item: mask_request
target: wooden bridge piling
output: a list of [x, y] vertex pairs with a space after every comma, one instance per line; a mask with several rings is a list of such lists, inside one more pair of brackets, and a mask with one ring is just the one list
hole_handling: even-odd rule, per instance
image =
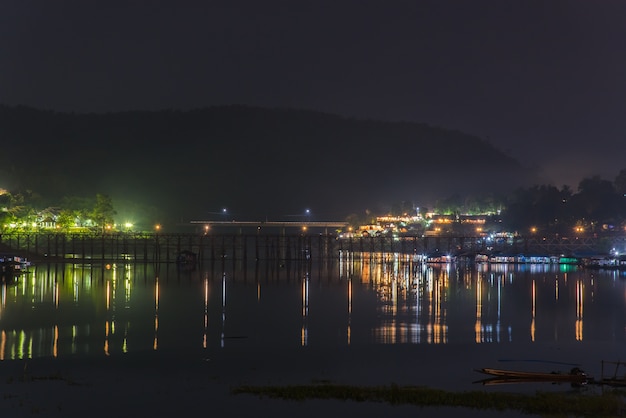
[[105, 234], [19, 233], [0, 233], [0, 244], [3, 248], [18, 251], [32, 258], [56, 260], [100, 260], [110, 262], [122, 260], [130, 262], [175, 262], [180, 251], [187, 250], [196, 254], [199, 262], [229, 258], [247, 261], [249, 254], [253, 253], [256, 260], [286, 260], [329, 259], [336, 258], [343, 253], [398, 253], [409, 254], [429, 253], [435, 251], [457, 253], [481, 252], [487, 249], [509, 252], [562, 253], [604, 251], [616, 246], [626, 249], [626, 236], [614, 237], [610, 240], [594, 237], [577, 237], [573, 239], [521, 237], [510, 243], [488, 243], [480, 237], [457, 237], [439, 236], [435, 237], [413, 236], [350, 237], [340, 238], [334, 235], [296, 234], [261, 234], [257, 231], [251, 234], [225, 234], [219, 235], [154, 233], [150, 234], [109, 233]]

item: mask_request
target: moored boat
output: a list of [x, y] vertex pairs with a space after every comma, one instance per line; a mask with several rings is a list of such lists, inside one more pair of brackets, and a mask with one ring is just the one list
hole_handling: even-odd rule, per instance
[[18, 279], [21, 275], [27, 271], [28, 266], [30, 266], [30, 262], [23, 257], [11, 254], [0, 254], [0, 273], [3, 283], [16, 283]]
[[521, 379], [529, 381], [548, 381], [557, 382], [561, 381], [566, 382], [582, 383], [589, 380], [587, 374], [578, 368], [573, 368], [569, 373], [553, 372], [536, 372], [486, 368], [482, 368], [475, 371], [505, 379]]

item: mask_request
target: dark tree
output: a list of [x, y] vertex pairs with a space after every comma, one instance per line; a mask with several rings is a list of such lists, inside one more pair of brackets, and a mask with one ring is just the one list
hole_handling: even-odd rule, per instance
[[626, 169], [622, 169], [617, 176], [614, 181], [614, 183], [615, 189], [617, 193], [623, 196], [626, 196]]
[[107, 224], [113, 224], [113, 217], [116, 213], [113, 206], [112, 199], [108, 195], [98, 194], [96, 196], [96, 203], [93, 212], [93, 218], [97, 225], [102, 227], [104, 229]]
[[602, 179], [597, 175], [592, 177], [583, 179], [579, 184], [578, 191], [570, 200], [569, 204], [573, 213], [582, 218], [587, 223], [594, 227], [599, 224], [617, 222], [621, 217], [621, 200], [612, 182], [607, 180]]

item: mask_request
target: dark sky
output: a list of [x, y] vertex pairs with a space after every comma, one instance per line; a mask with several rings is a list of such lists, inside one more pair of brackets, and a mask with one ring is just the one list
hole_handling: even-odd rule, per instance
[[597, 174], [611, 181], [626, 164], [626, 0], [505, 1], [459, 0], [406, 1], [328, 0], [303, 1], [245, 0], [201, 1], [159, 0], [0, 0], [0, 103], [65, 111], [92, 112], [131, 110], [188, 109], [214, 105], [235, 104], [312, 109], [351, 117], [416, 121], [459, 130], [485, 138], [528, 165], [537, 165], [552, 183], [577, 185], [582, 177]]

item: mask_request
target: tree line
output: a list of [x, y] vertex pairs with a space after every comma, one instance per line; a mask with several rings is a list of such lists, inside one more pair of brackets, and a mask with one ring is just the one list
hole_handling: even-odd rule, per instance
[[547, 232], [564, 234], [575, 230], [596, 233], [600, 232], [623, 231], [626, 223], [626, 169], [622, 169], [613, 182], [597, 176], [581, 179], [576, 192], [565, 186], [559, 189], [549, 185], [535, 186], [516, 190], [507, 200], [502, 216], [503, 221], [511, 229], [522, 229], [530, 226]]
[[97, 193], [94, 197], [89, 198], [79, 197], [63, 197], [57, 206], [41, 208], [37, 204], [39, 195], [31, 190], [10, 192], [6, 190], [0, 189], [0, 231], [5, 231], [13, 229], [26, 230], [36, 229], [45, 225], [64, 231], [74, 228], [83, 228], [93, 230], [103, 230], [114, 225], [116, 212], [112, 199], [109, 195]]
[[[422, 214], [431, 211], [435, 213], [452, 215], [465, 214], [485, 214], [494, 215], [501, 224], [503, 230], [524, 233], [531, 231], [538, 233], [570, 234], [574, 231], [590, 233], [623, 231], [626, 226], [626, 169], [622, 169], [613, 181], [594, 176], [585, 178], [580, 181], [576, 191], [566, 185], [560, 188], [549, 184], [520, 187], [507, 194], [497, 194], [487, 193], [483, 195], [476, 194], [465, 196], [455, 194], [436, 202], [432, 208], [419, 207], [408, 200], [391, 205], [390, 214], [397, 216], [418, 211]], [[351, 221], [371, 222], [372, 213], [364, 216], [351, 215]]]
[[[568, 234], [574, 231], [592, 233], [618, 231], [624, 231], [626, 224], [626, 169], [622, 169], [613, 181], [594, 176], [582, 179], [575, 192], [569, 186], [539, 185], [518, 188], [507, 195], [487, 193], [482, 195], [476, 194], [461, 197], [458, 193], [434, 203], [433, 208], [419, 207], [409, 200], [392, 204], [389, 211], [391, 215], [436, 213], [452, 215], [469, 214], [487, 214], [497, 218], [503, 231], [527, 232], [532, 228], [533, 232], [542, 233]], [[75, 227], [102, 230], [115, 224], [116, 211], [112, 199], [109, 195], [99, 193], [92, 197], [64, 197], [59, 200], [58, 206], [42, 208], [37, 194], [32, 191], [9, 191], [0, 189], [0, 232], [11, 228], [32, 229], [40, 226], [50, 219], [56, 228], [65, 231]], [[372, 223], [379, 214], [368, 211], [360, 215], [352, 214], [345, 219], [354, 226]]]

